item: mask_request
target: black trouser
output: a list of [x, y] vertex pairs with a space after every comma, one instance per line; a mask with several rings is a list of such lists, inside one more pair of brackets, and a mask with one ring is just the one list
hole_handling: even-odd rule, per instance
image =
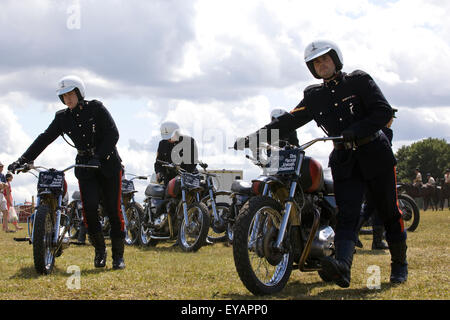
[[336, 201], [338, 208], [336, 234], [335, 241], [350, 240], [357, 242], [357, 234], [356, 230], [361, 211], [361, 206], [365, 191], [369, 194], [380, 218], [383, 222], [386, 232], [386, 240], [389, 242], [397, 242], [406, 240], [406, 233], [401, 217], [401, 213], [397, 205], [397, 197], [395, 168], [388, 170], [374, 178], [369, 180], [364, 179], [357, 165], [355, 165], [349, 178], [340, 180], [334, 181], [334, 186]]
[[361, 217], [364, 221], [368, 221], [371, 216], [372, 218], [372, 225], [375, 226], [383, 226], [383, 223], [376, 211], [376, 206], [374, 201], [368, 192], [365, 196], [365, 205], [364, 205], [361, 213]]
[[102, 231], [98, 216], [98, 209], [101, 198], [105, 216], [108, 216], [111, 225], [110, 238], [125, 238], [123, 214], [121, 208], [121, 188], [122, 170], [121, 170], [110, 176], [106, 177], [99, 170], [95, 175], [90, 178], [84, 179], [79, 179], [79, 184], [83, 209], [83, 218], [89, 234], [94, 234]]

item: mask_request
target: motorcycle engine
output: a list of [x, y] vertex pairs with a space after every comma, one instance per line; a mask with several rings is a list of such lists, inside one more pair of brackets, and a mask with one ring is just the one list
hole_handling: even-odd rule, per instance
[[164, 213], [154, 219], [153, 224], [156, 229], [160, 229], [164, 226], [167, 221], [168, 215], [167, 213]]
[[316, 258], [316, 259], [331, 255], [334, 251], [334, 239], [335, 233], [333, 229], [329, 226], [321, 226], [316, 234], [311, 246], [310, 257]]

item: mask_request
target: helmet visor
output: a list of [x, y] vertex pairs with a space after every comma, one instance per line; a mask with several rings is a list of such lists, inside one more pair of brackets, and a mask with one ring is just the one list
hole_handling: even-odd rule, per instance
[[73, 90], [77, 87], [74, 86], [67, 86], [69, 87], [64, 87], [57, 90], [57, 95], [60, 96]]
[[326, 47], [322, 48], [317, 48], [317, 49], [310, 52], [305, 58], [305, 62], [307, 63], [331, 51], [333, 49], [330, 47]]

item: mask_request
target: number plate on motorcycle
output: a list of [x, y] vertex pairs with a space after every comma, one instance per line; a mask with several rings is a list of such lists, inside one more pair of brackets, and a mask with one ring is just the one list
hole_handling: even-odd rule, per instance
[[38, 189], [48, 189], [59, 190], [63, 190], [64, 184], [64, 174], [63, 172], [55, 171], [47, 171], [43, 172], [40, 172], [39, 175], [38, 185]]
[[185, 173], [184, 175], [183, 173], [184, 182], [185, 186], [189, 188], [198, 188], [200, 185], [200, 176], [198, 175], [191, 174]]
[[122, 181], [122, 192], [133, 192], [135, 189], [133, 181], [124, 179]]
[[290, 150], [282, 150], [277, 152], [273, 152], [270, 161], [269, 166], [266, 167], [268, 174], [294, 174], [297, 165], [300, 158], [301, 149], [292, 149]]

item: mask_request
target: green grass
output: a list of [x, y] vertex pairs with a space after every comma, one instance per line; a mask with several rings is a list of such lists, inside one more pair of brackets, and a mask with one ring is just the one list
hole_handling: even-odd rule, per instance
[[[248, 292], [241, 282], [235, 269], [231, 247], [220, 244], [201, 248], [197, 253], [184, 253], [179, 249], [170, 247], [174, 242], [160, 244], [155, 248], [126, 247], [125, 252], [126, 270], [113, 270], [111, 266], [111, 252], [108, 240], [108, 263], [106, 269], [96, 269], [93, 265], [93, 248], [89, 246], [71, 246], [57, 259], [54, 272], [48, 276], [40, 276], [34, 271], [32, 252], [32, 246], [25, 242], [16, 242], [12, 238], [26, 236], [26, 230], [15, 233], [0, 233], [0, 300], [17, 299], [122, 299], [168, 300], [189, 299], [259, 299]], [[449, 252], [450, 210], [436, 212], [422, 211], [420, 225], [416, 231], [408, 234], [408, 249], [409, 277], [407, 283], [397, 286], [389, 285], [390, 256], [387, 251], [370, 251], [371, 235], [361, 235], [364, 249], [358, 249], [354, 257], [351, 286], [346, 289], [322, 281], [316, 272], [306, 273], [294, 270], [288, 283], [283, 291], [276, 295], [264, 297], [264, 299], [359, 299], [382, 300], [449, 299], [450, 267]], [[381, 273], [381, 289], [367, 289], [367, 281], [371, 275], [367, 271], [370, 265], [378, 266]], [[70, 289], [66, 284], [73, 274], [66, 271], [73, 265], [78, 266], [81, 272], [80, 289]]]

